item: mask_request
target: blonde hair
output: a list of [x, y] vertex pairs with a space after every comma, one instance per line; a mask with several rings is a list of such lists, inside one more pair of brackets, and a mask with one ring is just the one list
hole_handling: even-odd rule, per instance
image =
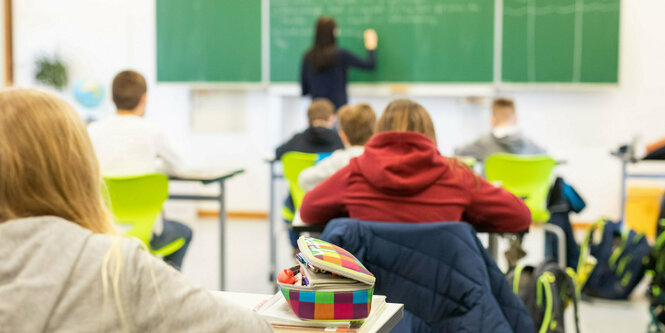
[[317, 120], [329, 121], [333, 115], [335, 111], [335, 107], [328, 99], [324, 98], [315, 98], [308, 109], [307, 115], [308, 117], [308, 122], [310, 126]]
[[38, 90], [8, 89], [0, 93], [0, 165], [0, 222], [25, 217], [50, 215], [57, 216], [77, 224], [96, 233], [114, 234], [112, 220], [103, 202], [100, 191], [101, 179], [98, 162], [84, 124], [78, 115], [66, 102], [52, 94]]
[[376, 121], [376, 114], [370, 105], [361, 103], [359, 104], [343, 106], [339, 111], [338, 116], [339, 126], [348, 139], [351, 145], [364, 145], [370, 138], [373, 134]]
[[433, 123], [429, 114], [420, 104], [408, 99], [398, 99], [391, 102], [386, 108], [377, 123], [375, 132], [378, 133], [389, 131], [394, 131], [413, 132], [423, 134], [436, 144], [436, 135]]
[[129, 330], [119, 296], [119, 286], [121, 259], [119, 240], [112, 223], [112, 219], [103, 201], [100, 191], [102, 184], [98, 162], [84, 124], [76, 112], [62, 99], [50, 93], [32, 89], [7, 89], [0, 92], [0, 223], [13, 219], [48, 215], [63, 218], [95, 233], [113, 235], [112, 245], [103, 261], [101, 273], [104, 292], [104, 307], [108, 296], [108, 279], [111, 279], [116, 305], [124, 330]]
[[516, 114], [514, 101], [510, 99], [504, 98], [498, 98], [493, 101], [492, 108], [492, 116], [494, 117], [495, 121], [501, 124], [509, 122], [510, 120], [514, 118]]

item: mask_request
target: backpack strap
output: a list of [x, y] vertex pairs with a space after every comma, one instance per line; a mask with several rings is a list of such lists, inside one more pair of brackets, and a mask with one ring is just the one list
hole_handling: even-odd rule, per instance
[[579, 312], [578, 303], [581, 299], [581, 288], [577, 282], [578, 280], [576, 271], [569, 267], [566, 268], [566, 272], [569, 276], [574, 289], [573, 297], [572, 298], [574, 310], [574, 317], [576, 332], [580, 333], [579, 318]]
[[[665, 241], [665, 232], [661, 232], [657, 237], [655, 243], [654, 248], [658, 249], [661, 248], [661, 247]], [[664, 226], [665, 226], [665, 218], [663, 218], [659, 220], [658, 224]]]
[[543, 296], [542, 294], [544, 290], [545, 296], [545, 307], [542, 324], [538, 332], [541, 333], [546, 333], [549, 329], [551, 325], [556, 325], [556, 321], [553, 321], [553, 298], [551, 285], [556, 281], [554, 274], [550, 272], [546, 272], [539, 276], [537, 282], [536, 297], [538, 306], [542, 306], [543, 302]]
[[513, 290], [514, 294], [518, 295], [519, 293], [519, 287], [521, 276], [521, 274], [525, 266], [521, 264], [520, 264], [515, 267], [513, 274]]
[[614, 270], [617, 269], [616, 264], [616, 263], [618, 259], [624, 251], [626, 247], [629, 234], [630, 230], [625, 230], [621, 235], [621, 241], [619, 246], [613, 250], [613, 251], [609, 259], [609, 267]]
[[580, 253], [578, 261], [577, 270], [576, 275], [575, 273], [576, 285], [581, 289], [590, 275], [596, 263], [589, 265], [585, 265], [589, 261], [589, 257], [593, 258], [590, 253], [590, 245], [593, 237], [593, 233], [598, 229], [602, 231], [605, 227], [606, 221], [603, 217], [591, 225], [583, 241], [580, 245]]
[[597, 221], [591, 225], [583, 241], [580, 245], [580, 255], [578, 263], [578, 270], [583, 265], [587, 258], [590, 254], [590, 249], [589, 249], [592, 237], [595, 230], [604, 227], [606, 221], [602, 218]]

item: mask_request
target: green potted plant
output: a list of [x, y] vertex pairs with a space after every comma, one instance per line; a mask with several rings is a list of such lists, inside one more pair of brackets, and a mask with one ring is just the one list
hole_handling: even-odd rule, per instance
[[67, 69], [62, 61], [57, 56], [52, 59], [46, 56], [39, 57], [36, 62], [37, 71], [35, 77], [37, 81], [45, 85], [50, 86], [58, 90], [62, 90], [67, 84], [68, 78]]

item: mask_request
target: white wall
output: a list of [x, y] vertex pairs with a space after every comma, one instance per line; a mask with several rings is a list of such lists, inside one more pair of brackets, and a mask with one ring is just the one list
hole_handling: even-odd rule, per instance
[[[229, 209], [266, 211], [268, 204], [268, 169], [263, 161], [264, 151], [268, 151], [268, 141], [276, 141], [277, 137], [268, 139], [269, 134], [278, 132], [267, 125], [276, 123], [275, 112], [270, 112], [269, 105], [274, 102], [264, 93], [239, 93], [246, 98], [245, 111], [248, 118], [248, 130], [244, 133], [216, 134], [202, 134], [190, 132], [190, 96], [188, 86], [156, 84], [155, 0], [134, 1], [130, 0], [21, 0], [14, 3], [15, 26], [16, 84], [20, 86], [34, 86], [34, 63], [37, 56], [58, 54], [67, 64], [70, 72], [70, 82], [85, 79], [93, 79], [105, 84], [108, 97], [111, 79], [118, 71], [129, 68], [137, 70], [145, 75], [149, 85], [147, 117], [162, 124], [170, 136], [170, 140], [189, 165], [242, 166], [247, 168], [247, 172], [229, 182]], [[84, 110], [72, 99], [70, 89], [62, 93], [86, 117], [99, 118], [114, 111], [109, 96], [101, 107], [94, 110]], [[192, 187], [180, 186], [187, 189]]]
[[[160, 122], [172, 135], [172, 142], [192, 164], [204, 163], [247, 166], [248, 172], [230, 183], [229, 208], [237, 210], [267, 210], [268, 170], [262, 160], [265, 153], [270, 151], [283, 139], [304, 125], [304, 111], [306, 101], [296, 97], [282, 97], [265, 92], [238, 93], [245, 96], [249, 128], [245, 133], [225, 134], [197, 134], [189, 130], [189, 90], [186, 86], [155, 84], [155, 0], [23, 0], [14, 2], [16, 82], [21, 85], [34, 85], [31, 78], [33, 58], [41, 52], [59, 52], [68, 63], [74, 78], [92, 77], [108, 84], [116, 71], [126, 68], [134, 68], [146, 74], [150, 84], [148, 117]], [[588, 208], [579, 219], [591, 220], [602, 214], [616, 216], [619, 210], [619, 163], [608, 155], [609, 150], [638, 134], [646, 141], [665, 136], [665, 100], [661, 96], [665, 90], [665, 23], [662, 18], [665, 8], [663, 0], [622, 1], [622, 17], [620, 61], [620, 86], [615, 89], [593, 92], [549, 92], [545, 91], [499, 92], [516, 99], [522, 124], [526, 133], [543, 145], [558, 159], [566, 160], [567, 164], [556, 169], [578, 188], [587, 201]], [[461, 105], [455, 98], [429, 97], [417, 98], [431, 113], [435, 122], [441, 152], [450, 154], [454, 146], [464, 143], [488, 129], [488, 109]], [[351, 102], [367, 101], [380, 111], [391, 98], [375, 96], [352, 96]], [[107, 101], [105, 112], [112, 106]]]
[[4, 3], [0, 3], [0, 87], [3, 87], [5, 84], [5, 28], [4, 7]]

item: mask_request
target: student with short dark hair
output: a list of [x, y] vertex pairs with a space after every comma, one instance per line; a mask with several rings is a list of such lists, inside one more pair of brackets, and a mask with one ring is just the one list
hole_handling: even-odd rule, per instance
[[90, 124], [88, 130], [99, 159], [103, 176], [115, 176], [138, 175], [158, 172], [175, 173], [181, 164], [180, 158], [167, 142], [167, 138], [161, 127], [143, 118], [145, 114], [147, 102], [147, 86], [144, 77], [135, 71], [128, 70], [118, 73], [112, 82], [112, 97], [117, 109], [115, 114]]
[[147, 85], [144, 77], [135, 71], [127, 70], [117, 74], [112, 83], [112, 99], [118, 110], [134, 110], [142, 101], [145, 105], [145, 98], [147, 91]]
[[291, 151], [309, 153], [325, 153], [334, 151], [344, 147], [336, 131], [332, 130], [334, 123], [334, 105], [326, 99], [320, 98], [313, 101], [307, 112], [309, 127], [304, 131], [295, 135], [288, 141], [280, 146], [276, 149], [275, 158], [280, 159], [284, 153]]
[[494, 100], [492, 108], [492, 116], [491, 121], [492, 131], [480, 137], [473, 142], [455, 150], [455, 155], [467, 157], [472, 157], [482, 161], [494, 153], [506, 153], [523, 155], [536, 154], [544, 154], [545, 150], [540, 147], [527, 138], [522, 135], [517, 126], [518, 121], [514, 103], [511, 99], [499, 98]]
[[[102, 176], [131, 176], [155, 173], [176, 174], [181, 165], [180, 158], [170, 146], [167, 141], [167, 137], [161, 127], [143, 118], [145, 113], [147, 100], [147, 85], [145, 79], [140, 73], [131, 70], [127, 70], [116, 74], [112, 84], [112, 98], [117, 108], [116, 114], [89, 125], [88, 132], [96, 152], [101, 168]], [[165, 261], [179, 270], [192, 238], [192, 230], [184, 224], [159, 217], [155, 223], [151, 245], [156, 248], [164, 246], [179, 238], [185, 239], [185, 244], [179, 250], [172, 254], [164, 257]]]
[[[284, 154], [288, 152], [317, 153], [329, 153], [339, 149], [343, 148], [343, 144], [337, 132], [333, 130], [335, 106], [328, 100], [324, 98], [318, 98], [313, 101], [307, 112], [309, 127], [304, 131], [295, 135], [288, 141], [277, 148], [275, 154], [276, 159], [281, 159]], [[287, 224], [290, 224], [296, 211], [293, 199], [290, 194], [286, 197], [282, 211], [282, 217]], [[289, 237], [293, 247], [297, 248], [296, 240], [297, 242], [298, 235], [289, 228]]]
[[531, 214], [524, 202], [504, 189], [494, 186], [476, 175], [467, 167], [456, 160], [442, 157], [437, 148], [435, 131], [430, 116], [424, 108], [413, 101], [404, 99], [391, 102], [377, 122], [376, 132], [365, 146], [364, 153], [307, 193], [300, 208], [300, 216], [305, 223], [325, 223], [334, 218], [346, 216], [356, 219], [368, 221], [421, 223], [428, 222], [467, 221], [480, 231], [515, 233], [525, 231], [531, 223]]
[[364, 150], [364, 146], [373, 134], [376, 120], [376, 116], [372, 107], [367, 104], [345, 105], [339, 110], [338, 117], [338, 133], [345, 147], [344, 149], [337, 150], [329, 157], [323, 160], [314, 166], [306, 169], [300, 173], [298, 181], [300, 186], [306, 191], [310, 190], [340, 169], [348, 164], [351, 159], [362, 154]]

